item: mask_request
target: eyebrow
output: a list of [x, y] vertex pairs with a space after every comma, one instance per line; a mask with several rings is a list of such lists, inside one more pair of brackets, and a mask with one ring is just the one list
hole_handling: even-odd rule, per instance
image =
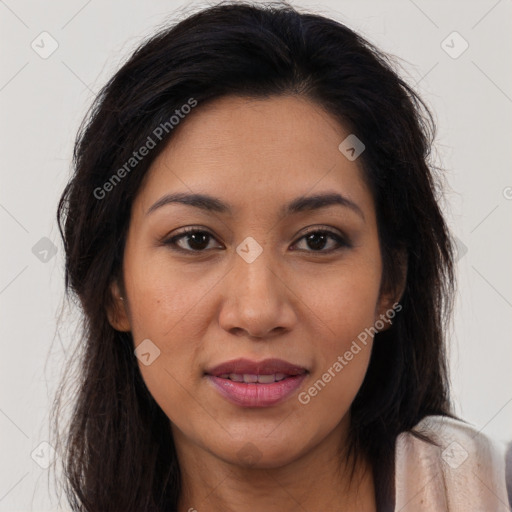
[[[280, 211], [280, 216], [283, 217], [305, 211], [312, 211], [325, 208], [336, 205], [348, 208], [354, 212], [365, 221], [365, 216], [359, 206], [351, 200], [340, 194], [332, 192], [306, 196], [302, 196], [295, 199], [282, 207]], [[158, 209], [166, 205], [177, 203], [192, 206], [206, 211], [224, 214], [229, 214], [233, 211], [230, 205], [217, 198], [207, 194], [191, 193], [174, 193], [165, 195], [158, 200], [147, 210], [146, 216]]]

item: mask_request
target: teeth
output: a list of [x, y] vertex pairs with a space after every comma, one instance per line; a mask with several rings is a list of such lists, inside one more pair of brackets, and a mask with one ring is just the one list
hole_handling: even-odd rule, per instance
[[258, 378], [258, 382], [260, 383], [267, 384], [275, 382], [275, 375], [259, 375]]
[[288, 377], [288, 375], [283, 373], [270, 374], [266, 375], [244, 374], [236, 374], [232, 373], [230, 374], [223, 374], [219, 376], [220, 378], [229, 379], [235, 382], [254, 383], [270, 384], [271, 383], [280, 381]]

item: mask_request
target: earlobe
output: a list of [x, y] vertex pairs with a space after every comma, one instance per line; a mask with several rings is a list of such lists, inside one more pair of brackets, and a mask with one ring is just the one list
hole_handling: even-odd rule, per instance
[[122, 332], [127, 332], [131, 331], [131, 327], [128, 315], [126, 300], [122, 295], [117, 281], [113, 281], [110, 287], [110, 291], [111, 293], [109, 302], [107, 306], [107, 315], [110, 325], [115, 329]]
[[[393, 323], [397, 313], [402, 309], [402, 307], [398, 300], [394, 300], [396, 295], [391, 295], [383, 296], [378, 309], [375, 320], [375, 326], [378, 332], [382, 332], [387, 330], [391, 327]], [[400, 299], [401, 295], [397, 297]]]

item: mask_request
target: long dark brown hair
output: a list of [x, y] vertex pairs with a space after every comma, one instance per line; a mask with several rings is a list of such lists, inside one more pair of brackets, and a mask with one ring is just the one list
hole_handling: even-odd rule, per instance
[[[193, 98], [198, 111], [204, 103], [228, 95], [261, 98], [287, 94], [300, 95], [321, 106], [367, 146], [359, 160], [375, 203], [383, 262], [383, 286], [396, 286], [407, 261], [406, 286], [400, 301], [402, 308], [390, 329], [376, 335], [367, 375], [351, 407], [350, 452], [356, 458], [365, 456], [373, 468], [379, 510], [387, 509], [393, 501], [393, 464], [396, 435], [409, 430], [427, 415], [451, 415], [444, 338], [453, 298], [453, 260], [451, 240], [438, 203], [440, 171], [432, 162], [431, 150], [435, 137], [435, 122], [426, 104], [397, 73], [394, 60], [343, 24], [319, 15], [299, 11], [285, 3], [257, 4], [235, 1], [211, 6], [161, 30], [142, 44], [101, 90], [81, 127], [75, 145], [73, 159], [74, 172], [59, 201], [57, 219], [65, 250], [65, 283], [67, 296], [79, 307], [83, 324], [73, 361], [70, 419], [56, 441], [63, 459], [63, 485], [73, 511], [175, 511], [182, 479], [168, 419], [149, 392], [139, 372], [131, 334], [115, 331], [107, 319], [107, 309], [112, 303], [110, 284], [121, 277], [123, 254], [132, 203], [152, 162], [172, 136], [170, 129], [146, 156], [101, 198], [98, 191], [172, 114]], [[64, 383], [54, 405], [55, 431], [60, 433], [64, 406]]]

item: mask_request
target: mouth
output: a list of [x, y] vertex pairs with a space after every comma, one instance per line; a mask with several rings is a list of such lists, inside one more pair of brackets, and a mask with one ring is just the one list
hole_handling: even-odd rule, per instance
[[[230, 378], [234, 375], [237, 382], [255, 383], [254, 377], [276, 376], [278, 381], [286, 377], [299, 375], [307, 372], [306, 368], [281, 359], [268, 359], [261, 361], [254, 361], [247, 359], [240, 358], [222, 363], [205, 371], [206, 374], [217, 377]], [[253, 380], [239, 380], [238, 376], [247, 377]]]
[[280, 403], [290, 396], [302, 383], [309, 372], [306, 368], [278, 359], [270, 359], [259, 362], [252, 361], [245, 359], [237, 359], [219, 365], [206, 371], [205, 375], [216, 391], [224, 398], [233, 404], [244, 407], [266, 407]]
[[230, 380], [236, 382], [252, 383], [269, 384], [281, 381], [291, 376], [284, 373], [279, 373], [263, 375], [251, 374], [240, 374], [232, 373], [230, 374], [223, 374], [218, 376], [218, 377]]

